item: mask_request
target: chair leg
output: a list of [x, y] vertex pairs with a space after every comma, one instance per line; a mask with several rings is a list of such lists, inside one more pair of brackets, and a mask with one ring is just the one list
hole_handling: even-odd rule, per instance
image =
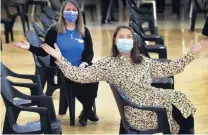
[[12, 134], [12, 130], [10, 126], [8, 117], [9, 117], [6, 111], [5, 116], [5, 120], [4, 121], [3, 132], [1, 133], [6, 134]]
[[14, 29], [10, 28], [10, 32], [11, 36], [10, 34], [11, 38], [11, 41], [14, 41], [13, 30]]
[[47, 85], [46, 94], [48, 96], [52, 96], [54, 91], [56, 90], [54, 89], [53, 88], [50, 84], [51, 83], [47, 81]]
[[194, 31], [195, 27], [196, 17], [197, 14], [195, 10], [193, 9], [192, 17], [191, 24], [191, 31]]
[[21, 20], [24, 33], [26, 32], [25, 27], [25, 19], [24, 15], [20, 15]]
[[0, 49], [3, 50], [2, 45], [2, 41], [1, 39], [1, 44]]
[[70, 121], [70, 125], [73, 126], [75, 126], [75, 97], [71, 89], [68, 89], [67, 92], [67, 96], [69, 97], [67, 97], [69, 108]]
[[8, 29], [9, 31], [8, 27], [9, 28], [7, 23], [4, 24], [5, 30], [4, 34], [5, 32], [5, 39], [6, 43], [9, 43], [9, 33]]
[[93, 107], [94, 112], [96, 115], [96, 104], [94, 100]]
[[66, 114], [68, 106], [67, 99], [67, 95], [66, 95], [64, 90], [66, 89], [60, 88], [60, 92], [59, 105], [59, 115], [62, 115]]
[[120, 123], [119, 134], [126, 134], [127, 132], [123, 125], [122, 120], [120, 120]]
[[160, 50], [159, 54], [159, 58], [162, 59], [167, 59], [167, 53], [166, 49], [162, 49], [164, 50]]
[[28, 30], [30, 30], [29, 21], [29, 19], [27, 15], [25, 15], [25, 19], [27, 24]]

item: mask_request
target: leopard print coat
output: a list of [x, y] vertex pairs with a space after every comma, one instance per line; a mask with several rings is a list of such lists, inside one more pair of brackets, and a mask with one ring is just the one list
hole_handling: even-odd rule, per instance
[[[157, 88], [151, 86], [151, 78], [167, 77], [175, 75], [183, 71], [186, 66], [195, 58], [190, 52], [183, 57], [176, 60], [171, 61], [167, 63], [161, 62], [142, 56], [142, 62], [138, 64], [132, 63], [130, 58], [122, 57], [124, 56], [116, 57], [107, 57], [86, 68], [73, 67], [66, 59], [62, 57], [60, 61], [57, 63], [64, 74], [68, 78], [76, 82], [83, 83], [91, 83], [99, 81], [108, 81], [108, 82], [116, 85], [125, 95], [128, 99], [135, 103], [140, 105], [153, 106], [162, 106], [166, 108], [171, 133], [178, 133], [180, 128], [176, 121], [172, 118], [172, 105], [174, 105], [182, 114], [184, 118], [194, 114], [196, 110], [192, 104], [187, 98], [184, 94], [176, 90]], [[157, 117], [155, 112], [149, 111], [145, 111], [134, 109], [129, 106], [125, 106], [125, 116], [129, 124], [134, 128], [140, 130], [155, 129], [158, 127], [157, 122]]]

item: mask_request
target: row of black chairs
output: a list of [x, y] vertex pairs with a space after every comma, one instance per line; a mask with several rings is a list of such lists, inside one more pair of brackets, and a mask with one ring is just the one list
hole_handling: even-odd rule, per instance
[[[43, 93], [40, 77], [37, 75], [32, 75], [18, 74], [14, 72], [9, 69], [1, 62], [1, 93], [4, 103], [6, 110], [3, 129], [3, 134], [42, 134], [40, 133], [49, 134], [60, 134], [62, 133], [62, 129], [61, 122], [60, 120], [56, 118], [56, 115], [53, 103], [52, 97], [46, 96]], [[19, 125], [17, 122], [19, 115], [21, 111], [31, 112], [38, 113], [40, 117], [39, 121], [34, 121], [30, 122], [25, 125]], [[19, 83], [8, 80], [8, 77], [12, 77], [30, 80], [32, 80], [32, 83]], [[16, 86], [20, 87], [29, 88], [30, 92], [30, 95], [23, 94], [23, 93], [16, 88], [15, 89]]]

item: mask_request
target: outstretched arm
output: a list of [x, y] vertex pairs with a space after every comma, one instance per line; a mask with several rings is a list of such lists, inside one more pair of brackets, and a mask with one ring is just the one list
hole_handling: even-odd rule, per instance
[[69, 62], [62, 56], [60, 51], [56, 44], [54, 45], [55, 47], [55, 49], [54, 49], [46, 44], [45, 43], [42, 47], [49, 55], [53, 56], [56, 60], [56, 62], [66, 77], [73, 81], [81, 83], [91, 83], [101, 81], [107, 81], [109, 72], [108, 71], [108, 66], [107, 66], [110, 59], [108, 57], [104, 59], [99, 61], [92, 65], [86, 68], [75, 67], [70, 64], [72, 63]]
[[193, 42], [190, 52], [183, 57], [179, 58], [179, 59], [168, 62], [161, 62], [154, 60], [150, 60], [151, 64], [151, 76], [152, 78], [163, 77], [167, 77], [175, 75], [183, 71], [188, 64], [193, 61], [194, 57], [194, 55], [198, 54], [200, 51], [207, 47], [208, 47], [208, 40], [203, 40], [205, 41]]

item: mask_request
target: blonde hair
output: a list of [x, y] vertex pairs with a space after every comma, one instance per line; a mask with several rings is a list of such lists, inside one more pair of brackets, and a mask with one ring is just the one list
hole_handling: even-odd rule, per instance
[[62, 33], [62, 34], [66, 32], [65, 27], [65, 20], [63, 16], [64, 9], [66, 5], [66, 4], [71, 3], [76, 6], [76, 7], [78, 11], [78, 16], [76, 22], [76, 27], [78, 30], [80, 35], [84, 36], [85, 31], [83, 19], [81, 11], [79, 7], [79, 6], [76, 1], [72, 0], [67, 0], [69, 1], [64, 2], [62, 6], [60, 15], [57, 25], [57, 29], [58, 33]]

